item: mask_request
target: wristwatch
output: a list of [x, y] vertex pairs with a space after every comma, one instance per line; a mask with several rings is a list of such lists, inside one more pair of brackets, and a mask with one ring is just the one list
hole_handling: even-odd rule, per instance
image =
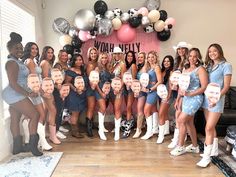
[[149, 88], [149, 93], [152, 92], [151, 88]]

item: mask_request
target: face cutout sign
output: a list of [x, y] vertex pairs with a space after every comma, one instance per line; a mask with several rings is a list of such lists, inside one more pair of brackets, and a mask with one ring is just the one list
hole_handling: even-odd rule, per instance
[[141, 84], [142, 87], [146, 88], [148, 86], [149, 82], [149, 74], [147, 73], [142, 73], [139, 80]]
[[178, 83], [179, 87], [181, 91], [186, 91], [188, 89], [190, 82], [190, 75], [188, 74], [182, 73], [179, 78]]
[[77, 76], [74, 81], [74, 85], [78, 93], [80, 94], [84, 91], [85, 87], [85, 83], [83, 77], [81, 76]]
[[61, 85], [62, 84], [64, 80], [64, 75], [63, 77], [62, 71], [58, 70], [60, 69], [55, 68], [53, 69], [52, 69], [51, 73], [51, 77], [55, 84]]
[[105, 92], [105, 95], [108, 95], [110, 91], [111, 87], [111, 86], [110, 82], [105, 82], [103, 85], [102, 90], [104, 94]]
[[171, 89], [173, 90], [177, 90], [178, 81], [181, 74], [181, 72], [177, 70], [178, 71], [174, 71], [171, 75], [169, 79], [171, 84]]
[[99, 81], [99, 75], [98, 71], [94, 70], [90, 72], [89, 77], [90, 85], [94, 90], [97, 85]]
[[129, 72], [125, 72], [123, 75], [123, 81], [127, 88], [128, 91], [130, 87], [131, 87], [132, 83], [132, 74]]
[[205, 93], [206, 96], [209, 102], [209, 106], [210, 106], [217, 103], [219, 101], [220, 97], [220, 93], [221, 89], [219, 84], [215, 83], [209, 83], [204, 93]]
[[122, 85], [121, 84], [121, 79], [117, 77], [116, 76], [113, 80], [112, 78], [111, 86], [115, 93], [116, 91], [118, 93], [121, 89]]
[[40, 80], [37, 74], [29, 74], [27, 80], [27, 85], [31, 90], [31, 91], [35, 93], [39, 93], [40, 89]]
[[139, 81], [140, 80], [136, 80], [136, 79], [132, 81], [132, 83], [131, 88], [134, 93], [134, 97], [138, 97], [141, 90], [141, 85]]
[[163, 100], [166, 100], [168, 95], [168, 92], [166, 86], [163, 84], [159, 84], [157, 87], [157, 93], [159, 97]]
[[63, 84], [59, 91], [60, 95], [60, 96], [62, 99], [63, 100], [69, 95], [70, 89], [70, 85], [66, 84]]
[[44, 92], [45, 93], [49, 95], [51, 95], [52, 94], [54, 90], [54, 86], [53, 81], [51, 78], [44, 78], [42, 82], [42, 89]]

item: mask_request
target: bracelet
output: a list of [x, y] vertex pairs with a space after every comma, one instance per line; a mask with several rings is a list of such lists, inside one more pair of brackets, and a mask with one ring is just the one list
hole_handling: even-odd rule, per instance
[[149, 93], [153, 92], [152, 91], [150, 87], [149, 89]]

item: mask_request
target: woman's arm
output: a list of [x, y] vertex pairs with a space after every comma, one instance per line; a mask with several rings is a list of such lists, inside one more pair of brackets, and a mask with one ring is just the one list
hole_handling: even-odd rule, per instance
[[10, 87], [14, 89], [17, 92], [28, 97], [30, 93], [28, 92], [17, 83], [18, 74], [19, 70], [19, 68], [16, 62], [12, 61], [8, 61], [6, 64], [6, 69], [9, 82]]
[[132, 64], [131, 67], [132, 74], [131, 72], [132, 76], [133, 77], [131, 78], [136, 79], [137, 73], [137, 68], [135, 64]]
[[232, 76], [230, 73], [229, 75], [225, 75], [224, 78], [224, 85], [221, 91], [221, 96], [225, 95], [228, 90], [229, 90], [232, 77]]
[[42, 69], [42, 78], [49, 77], [49, 72], [51, 68], [49, 63], [43, 60], [40, 64], [40, 66]]

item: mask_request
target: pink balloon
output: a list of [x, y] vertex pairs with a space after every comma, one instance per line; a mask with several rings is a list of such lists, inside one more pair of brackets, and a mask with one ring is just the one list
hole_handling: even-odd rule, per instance
[[119, 30], [118, 30], [116, 34], [117, 34], [117, 37], [119, 41], [124, 43], [128, 43], [132, 41], [136, 38], [136, 30], [133, 28], [129, 26], [131, 25], [127, 24], [123, 24]]
[[170, 25], [175, 26], [176, 22], [174, 18], [170, 17], [168, 18], [167, 18], [165, 22], [167, 25], [172, 24]]
[[79, 39], [85, 42], [86, 41], [87, 41], [92, 38], [89, 32], [90, 31], [84, 31], [80, 30], [79, 33]]
[[142, 16], [147, 16], [148, 14], [148, 9], [145, 7], [141, 7], [138, 11], [138, 13], [144, 15]]

